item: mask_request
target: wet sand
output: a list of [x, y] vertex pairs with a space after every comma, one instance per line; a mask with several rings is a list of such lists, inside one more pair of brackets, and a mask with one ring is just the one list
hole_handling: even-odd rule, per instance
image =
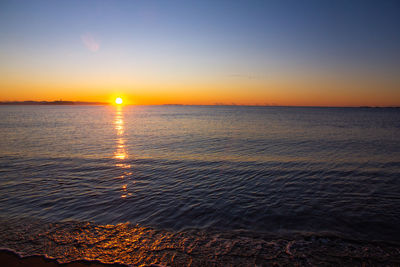
[[41, 267], [56, 267], [60, 266], [77, 267], [85, 267], [89, 266], [94, 267], [126, 266], [121, 264], [104, 264], [100, 262], [96, 261], [76, 261], [68, 263], [62, 264], [58, 263], [55, 259], [49, 259], [42, 256], [30, 256], [22, 258], [17, 254], [7, 250], [0, 250], [0, 262], [2, 266], [9, 266], [18, 267], [22, 266]]

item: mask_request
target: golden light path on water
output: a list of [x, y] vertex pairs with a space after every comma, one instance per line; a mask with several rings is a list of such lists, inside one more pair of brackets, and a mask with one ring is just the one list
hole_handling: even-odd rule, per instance
[[[131, 164], [125, 163], [128, 158], [128, 154], [126, 148], [125, 141], [126, 143], [124, 126], [123, 107], [121, 106], [116, 106], [116, 109], [114, 121], [114, 127], [116, 131], [117, 136], [116, 141], [116, 150], [114, 153], [114, 157], [118, 162], [116, 163], [116, 167], [121, 168], [123, 172], [118, 178], [122, 179], [126, 179], [129, 175], [133, 174], [129, 170]], [[121, 197], [124, 198], [131, 195], [127, 190], [127, 185], [126, 183], [121, 186]]]

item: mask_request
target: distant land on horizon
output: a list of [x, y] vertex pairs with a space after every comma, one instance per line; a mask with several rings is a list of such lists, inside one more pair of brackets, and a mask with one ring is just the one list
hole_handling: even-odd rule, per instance
[[[98, 102], [76, 101], [65, 101], [61, 100], [53, 101], [35, 101], [30, 100], [26, 101], [0, 101], [0, 105], [112, 105], [112, 103], [104, 102]], [[393, 108], [400, 108], [400, 106], [301, 106], [273, 105], [245, 105], [231, 104], [227, 104], [217, 103], [219, 104], [205, 105], [198, 105], [176, 104], [162, 104], [159, 106], [243, 106], [266, 107], [315, 107], [336, 108]], [[138, 105], [141, 106], [143, 105]]]
[[72, 101], [65, 101], [60, 100], [56, 101], [2, 101], [1, 100], [0, 105], [109, 105], [109, 103], [103, 102], [92, 102]]

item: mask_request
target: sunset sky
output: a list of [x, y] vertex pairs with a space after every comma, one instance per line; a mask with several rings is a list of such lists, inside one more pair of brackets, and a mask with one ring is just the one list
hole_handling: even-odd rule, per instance
[[0, 101], [45, 100], [97, 101], [110, 102], [120, 95], [127, 104], [236, 104], [252, 105], [385, 106], [400, 106], [400, 1], [343, 1], [339, 0], [293, 1], [286, 0], [272, 1], [33, 1], [11, 1], [1, 0], [0, 5]]

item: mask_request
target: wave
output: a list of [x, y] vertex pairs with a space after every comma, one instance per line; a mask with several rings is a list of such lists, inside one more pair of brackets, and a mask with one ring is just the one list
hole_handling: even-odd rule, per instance
[[124, 162], [128, 168], [116, 167], [118, 160], [108, 159], [68, 158], [15, 158], [2, 156], [0, 163], [0, 173], [4, 176], [0, 190], [0, 213], [9, 218], [19, 218], [21, 215], [58, 221], [67, 220], [92, 221], [103, 224], [128, 222], [180, 231], [192, 228], [203, 229], [233, 230], [244, 229], [261, 232], [266, 231], [328, 231], [362, 239], [400, 241], [399, 212], [400, 199], [398, 191], [400, 181], [398, 177], [400, 162], [370, 163], [345, 162], [269, 161], [220, 161], [144, 159], [129, 159]]
[[32, 219], [12, 220], [1, 219], [0, 224], [0, 246], [16, 252], [23, 257], [35, 255], [43, 255], [60, 263], [66, 263], [80, 261], [97, 261], [108, 264], [126, 264], [136, 266], [143, 266], [154, 264], [173, 266], [301, 266], [338, 266], [385, 265], [394, 266], [400, 264], [400, 245], [386, 242], [370, 242], [348, 239], [329, 233], [309, 233], [263, 234], [247, 231], [207, 231], [196, 229], [184, 231], [175, 231], [146, 227], [124, 223], [113, 225], [101, 225], [90, 222], [83, 222], [71, 221], [52, 223]]

